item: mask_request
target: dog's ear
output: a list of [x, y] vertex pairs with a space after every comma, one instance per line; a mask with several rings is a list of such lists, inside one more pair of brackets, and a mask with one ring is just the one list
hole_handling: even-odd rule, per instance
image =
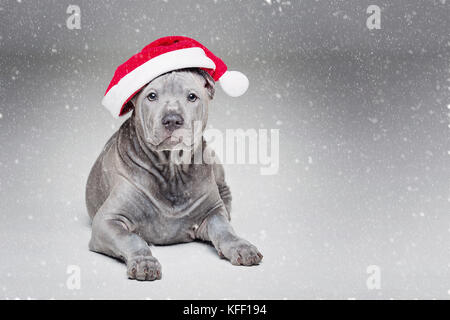
[[214, 99], [215, 89], [215, 82], [211, 75], [205, 71], [201, 69], [199, 69], [200, 74], [202, 75], [205, 80], [205, 88], [207, 89], [208, 95], [212, 101], [213, 97]]
[[141, 91], [140, 91], [134, 95], [125, 105], [123, 109], [122, 114], [124, 114], [130, 111], [131, 110], [133, 110], [136, 104], [137, 98], [139, 95]]
[[134, 105], [132, 101], [133, 100], [131, 100], [127, 102], [123, 108], [122, 114], [124, 114], [134, 109]]

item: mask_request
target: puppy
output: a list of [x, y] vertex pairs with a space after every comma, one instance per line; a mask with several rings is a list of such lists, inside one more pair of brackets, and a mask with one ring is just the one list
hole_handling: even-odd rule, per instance
[[[161, 265], [150, 250], [150, 245], [164, 245], [200, 240], [212, 242], [220, 257], [228, 259], [233, 265], [258, 265], [263, 257], [256, 247], [236, 234], [230, 224], [231, 196], [229, 188], [226, 184], [222, 165], [203, 161], [196, 163], [193, 158], [206, 148], [202, 135], [207, 123], [209, 105], [214, 96], [215, 84], [210, 75], [202, 70], [193, 68], [174, 71], [162, 75], [148, 83], [129, 103], [128, 107], [133, 109], [131, 116], [109, 140], [92, 168], [87, 182], [86, 193], [87, 210], [92, 220], [92, 235], [89, 244], [90, 250], [120, 259], [127, 264], [127, 274], [130, 279], [145, 280], [162, 279]], [[200, 134], [192, 139], [183, 139], [186, 133], [192, 131], [195, 123], [200, 124]], [[172, 161], [180, 155], [189, 155], [189, 161]]]

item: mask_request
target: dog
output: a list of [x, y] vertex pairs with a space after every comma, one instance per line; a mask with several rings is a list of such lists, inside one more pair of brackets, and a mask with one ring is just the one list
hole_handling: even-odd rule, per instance
[[[89, 245], [90, 250], [123, 260], [126, 264], [128, 278], [139, 280], [156, 280], [162, 277], [161, 265], [151, 252], [150, 245], [166, 245], [200, 240], [212, 243], [220, 257], [228, 259], [233, 265], [251, 266], [259, 264], [263, 257], [256, 247], [236, 234], [230, 223], [231, 193], [225, 179], [223, 166], [217, 162], [174, 161], [174, 155], [189, 155], [191, 160], [207, 146], [201, 134], [206, 128], [208, 117], [208, 108], [214, 96], [215, 82], [208, 73], [199, 68], [174, 70], [157, 77], [141, 89], [127, 104], [132, 110], [132, 114], [109, 140], [91, 170], [86, 186], [86, 202], [89, 215], [92, 219], [92, 233]], [[200, 123], [200, 135], [191, 139], [183, 139], [184, 133], [192, 131], [194, 123]]]

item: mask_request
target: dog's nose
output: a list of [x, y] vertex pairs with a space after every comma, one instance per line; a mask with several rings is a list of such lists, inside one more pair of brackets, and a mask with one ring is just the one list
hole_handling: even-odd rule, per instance
[[162, 125], [167, 129], [171, 131], [173, 131], [181, 127], [184, 123], [184, 119], [179, 114], [172, 113], [165, 115], [162, 119]]

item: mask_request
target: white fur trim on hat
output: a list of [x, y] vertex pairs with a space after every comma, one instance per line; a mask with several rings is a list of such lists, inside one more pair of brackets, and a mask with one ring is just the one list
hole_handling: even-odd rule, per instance
[[102, 105], [108, 109], [116, 119], [118, 117], [123, 105], [130, 97], [133, 94], [148, 83], [157, 77], [167, 72], [179, 69], [195, 67], [211, 69], [215, 69], [215, 63], [207, 56], [202, 48], [196, 47], [192, 47], [168, 52], [155, 57], [128, 73], [115, 85], [109, 90], [102, 100]]
[[220, 77], [219, 82], [222, 88], [226, 94], [232, 97], [237, 97], [243, 95], [247, 90], [249, 86], [249, 81], [247, 77], [243, 73], [236, 71], [227, 71]]

